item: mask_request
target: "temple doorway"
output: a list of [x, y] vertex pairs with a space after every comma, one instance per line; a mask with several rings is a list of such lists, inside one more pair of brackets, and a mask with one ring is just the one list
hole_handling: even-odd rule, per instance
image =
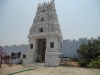
[[44, 61], [45, 63], [45, 56], [46, 44], [46, 39], [37, 39], [37, 56], [40, 61]]

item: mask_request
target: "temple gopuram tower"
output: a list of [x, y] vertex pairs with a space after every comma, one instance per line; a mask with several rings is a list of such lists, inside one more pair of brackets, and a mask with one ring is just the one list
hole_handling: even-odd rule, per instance
[[40, 61], [44, 61], [46, 67], [47, 66], [59, 66], [60, 60], [61, 54], [62, 56], [61, 50], [62, 34], [61, 32], [59, 23], [58, 18], [56, 12], [54, 0], [52, 0], [52, 1], [44, 3], [38, 5], [35, 18], [34, 18], [32, 26], [30, 27], [29, 36], [28, 34], [29, 43], [29, 47], [28, 51], [26, 55], [26, 59], [24, 59], [24, 63], [23, 64], [25, 65], [29, 63], [33, 63], [37, 61], [38, 63], [38, 59]]

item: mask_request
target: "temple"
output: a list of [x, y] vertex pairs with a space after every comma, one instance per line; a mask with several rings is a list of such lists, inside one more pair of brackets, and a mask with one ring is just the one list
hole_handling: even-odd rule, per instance
[[32, 26], [30, 27], [29, 36], [28, 34], [29, 43], [29, 47], [28, 51], [26, 55], [26, 60], [25, 58], [23, 64], [26, 65], [30, 63], [32, 63], [36, 62], [37, 58], [40, 61], [44, 61], [46, 67], [47, 66], [59, 66], [60, 60], [61, 54], [62, 56], [61, 50], [62, 34], [61, 32], [59, 23], [56, 12], [54, 0], [52, 0], [52, 1], [44, 3], [38, 5], [35, 18], [34, 18]]

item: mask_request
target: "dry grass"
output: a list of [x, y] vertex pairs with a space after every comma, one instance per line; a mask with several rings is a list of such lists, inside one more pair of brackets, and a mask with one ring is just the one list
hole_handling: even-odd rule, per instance
[[5, 75], [9, 73], [15, 72], [18, 71], [26, 69], [25, 68], [24, 69], [22, 65], [14, 64], [10, 67], [6, 64], [2, 64], [1, 68], [0, 69], [0, 75]]
[[60, 66], [69, 67], [79, 67], [78, 62], [70, 61], [65, 61], [61, 63]]
[[[7, 66], [9, 65], [3, 64], [2, 65], [0, 69], [0, 75], [6, 75], [6, 74], [18, 71], [25, 70], [27, 67], [26, 68], [21, 65], [17, 64], [13, 64], [13, 66], [11, 67]], [[77, 62], [69, 61], [65, 61], [59, 65], [62, 67], [79, 67]]]

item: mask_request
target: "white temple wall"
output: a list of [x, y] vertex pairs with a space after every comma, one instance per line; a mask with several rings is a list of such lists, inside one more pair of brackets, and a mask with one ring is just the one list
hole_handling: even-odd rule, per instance
[[[14, 53], [12, 52], [16, 53], [21, 52], [21, 56], [23, 56], [23, 54], [27, 53], [28, 49], [28, 45], [21, 45], [19, 46], [4, 46], [3, 48], [11, 57], [11, 53]], [[13, 60], [12, 59], [12, 63], [16, 63], [15, 64], [20, 62], [20, 58], [17, 58]], [[16, 57], [17, 57], [17, 56], [16, 55]], [[4, 62], [3, 61], [3, 63], [4, 63]]]
[[[61, 50], [64, 57], [65, 56], [75, 58], [80, 58], [81, 56], [81, 55], [77, 53], [77, 50], [82, 43], [87, 44], [88, 43], [88, 39], [86, 38], [79, 38], [79, 40], [62, 40], [64, 41], [60, 44], [62, 44]], [[96, 38], [91, 38], [90, 40], [92, 43], [95, 39]], [[98, 37], [97, 40], [100, 40], [100, 37]], [[84, 42], [83, 43], [83, 41], [84, 41]]]
[[[83, 40], [86, 45], [88, 43], [88, 39], [86, 38], [81, 38], [83, 39], [75, 40], [63, 40], [63, 42], [61, 44], [61, 49], [63, 56], [65, 56], [75, 58], [73, 57], [78, 58], [81, 56], [78, 54], [77, 55], [77, 50], [82, 43]], [[22, 46], [5, 46], [3, 47], [6, 52], [11, 56], [12, 51], [13, 52], [16, 53], [21, 52], [21, 55], [25, 54], [26, 53], [27, 53], [29, 46], [27, 45], [28, 46], [24, 45], [20, 45]], [[55, 44], [55, 49], [56, 47], [56, 43], [57, 41], [56, 40], [58, 39], [52, 38], [53, 39], [49, 38], [51, 39], [48, 38], [49, 43], [48, 44], [51, 42], [55, 42], [54, 46]], [[20, 61], [20, 59], [17, 59], [13, 60], [13, 63], [19, 63]], [[92, 43], [94, 39], [94, 38], [89, 39], [91, 40]], [[96, 39], [100, 40], [100, 37], [99, 37]], [[33, 50], [35, 46], [33, 43]], [[35, 40], [32, 42], [37, 42]], [[31, 43], [32, 43], [31, 39], [30, 42]], [[49, 47], [50, 49], [50, 44]], [[38, 56], [39, 56], [39, 55], [38, 54]]]
[[51, 36], [48, 36], [47, 41], [48, 41], [47, 45], [50, 50], [50, 42], [54, 42], [54, 48], [57, 48], [57, 43], [55, 37]]

